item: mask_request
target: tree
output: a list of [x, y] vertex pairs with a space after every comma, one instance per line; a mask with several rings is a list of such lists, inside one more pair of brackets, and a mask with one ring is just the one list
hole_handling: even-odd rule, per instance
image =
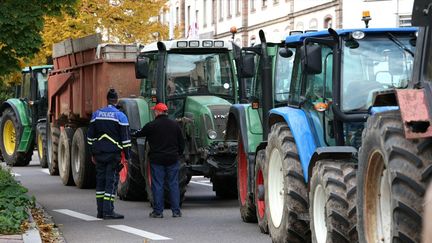
[[42, 44], [41, 32], [44, 26], [44, 16], [51, 16], [60, 15], [62, 8], [64, 12], [71, 13], [76, 0], [34, 0], [30, 1], [26, 0], [2, 0], [0, 6], [0, 76], [12, 73], [14, 71], [19, 71], [23, 63], [34, 56], [39, 50]]
[[42, 34], [44, 42], [43, 47], [37, 58], [31, 63], [40, 64], [45, 60], [52, 55], [52, 45], [68, 38], [78, 38], [98, 32], [102, 33], [105, 42], [118, 43], [147, 43], [155, 40], [151, 33], [159, 32], [161, 36], [167, 39], [168, 33], [168, 27], [163, 25], [158, 21], [157, 17], [161, 11], [166, 11], [165, 6], [167, 0], [145, 0], [140, 1], [128, 0], [79, 0], [74, 14], [65, 13], [61, 16], [46, 16], [45, 27]]

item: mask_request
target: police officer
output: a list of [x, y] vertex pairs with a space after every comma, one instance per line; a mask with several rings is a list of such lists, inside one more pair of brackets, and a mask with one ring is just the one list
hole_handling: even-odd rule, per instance
[[150, 148], [149, 156], [152, 180], [151, 187], [154, 199], [153, 210], [149, 216], [153, 218], [163, 218], [164, 198], [164, 184], [167, 180], [169, 191], [172, 214], [173, 217], [181, 217], [182, 215], [180, 209], [180, 196], [178, 178], [180, 164], [179, 163], [179, 156], [183, 153], [184, 147], [184, 142], [181, 130], [178, 124], [174, 121], [168, 118], [167, 113], [168, 108], [164, 103], [159, 103], [152, 108], [155, 113], [155, 120], [146, 124], [142, 129], [133, 133], [132, 136], [139, 137], [146, 137]]
[[97, 214], [97, 218], [110, 219], [121, 219], [125, 216], [114, 212], [114, 201], [116, 193], [118, 180], [118, 173], [122, 167], [121, 161], [121, 152], [123, 151], [127, 161], [129, 158], [131, 144], [129, 130], [129, 124], [126, 115], [115, 107], [118, 100], [118, 95], [114, 89], [110, 89], [107, 95], [108, 106], [100, 109], [93, 113], [87, 136], [87, 141], [90, 146], [90, 150], [93, 162], [96, 163], [96, 188]]

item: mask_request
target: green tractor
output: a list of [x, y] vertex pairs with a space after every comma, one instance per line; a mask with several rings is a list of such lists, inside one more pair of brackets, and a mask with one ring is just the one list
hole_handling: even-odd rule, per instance
[[[263, 31], [261, 29], [259, 33], [260, 39], [260, 44], [250, 47], [244, 47], [236, 58], [238, 65], [240, 84], [240, 92], [244, 94], [250, 93], [248, 103], [234, 104], [230, 109], [227, 126], [226, 139], [233, 139], [238, 141], [238, 151], [236, 160], [237, 166], [237, 174], [238, 196], [241, 217], [244, 222], [257, 222], [262, 233], [268, 233], [267, 221], [265, 214], [264, 194], [263, 191], [266, 173], [265, 163], [263, 154], [259, 145], [267, 136], [267, 132], [265, 132], [267, 121], [266, 115], [271, 108], [285, 106], [288, 100], [291, 73], [295, 48], [287, 48], [283, 42], [275, 43], [267, 42]], [[246, 84], [245, 79], [250, 82]]]
[[[217, 196], [224, 198], [237, 197], [235, 156], [237, 151], [237, 144], [235, 140], [229, 141], [224, 141], [226, 123], [230, 106], [238, 101], [237, 90], [237, 78], [235, 72], [233, 57], [233, 46], [231, 42], [216, 40], [173, 40], [153, 43], [144, 47], [138, 56], [136, 67], [136, 77], [142, 80], [141, 91], [141, 98], [122, 99], [119, 103], [128, 117], [131, 129], [139, 129], [153, 118], [153, 114], [150, 109], [157, 102], [163, 102], [167, 104], [169, 117], [177, 121], [182, 129], [186, 146], [181, 163], [179, 181], [182, 199], [186, 190], [186, 186], [193, 175], [200, 175], [210, 178]], [[120, 172], [120, 179], [118, 194], [122, 199], [137, 199], [143, 196], [142, 190], [147, 191], [147, 197], [152, 203], [151, 184], [151, 177], [149, 167], [149, 162], [146, 155], [147, 147], [144, 137], [132, 141], [132, 158], [129, 162], [127, 169]]]
[[46, 125], [47, 103], [47, 82], [48, 74], [52, 67], [51, 65], [27, 67], [22, 70], [22, 80], [20, 85], [16, 86], [15, 97], [7, 100], [1, 105], [0, 110], [1, 118], [0, 125], [0, 129], [2, 136], [0, 140], [0, 148], [3, 157], [7, 164], [11, 166], [24, 166], [28, 165], [33, 154], [34, 146], [36, 145], [40, 161], [40, 165], [44, 168], [48, 168], [46, 148]]

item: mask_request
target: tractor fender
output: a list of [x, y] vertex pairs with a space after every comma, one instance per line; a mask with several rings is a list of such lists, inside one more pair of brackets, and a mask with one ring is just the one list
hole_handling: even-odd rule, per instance
[[329, 146], [327, 147], [321, 147], [317, 148], [313, 154], [309, 164], [308, 171], [308, 177], [309, 179], [312, 175], [313, 167], [314, 167], [317, 161], [325, 159], [340, 160], [345, 162], [348, 160], [354, 160], [357, 154], [357, 150], [355, 147], [349, 146]]
[[27, 115], [27, 111], [26, 110], [27, 108], [25, 103], [19, 99], [14, 98], [10, 99], [9, 99], [3, 103], [0, 107], [0, 116], [3, 114], [4, 110], [8, 108], [12, 108], [14, 112], [17, 116], [19, 123], [23, 126], [30, 126], [31, 121]]
[[[256, 148], [258, 144], [262, 138], [262, 131], [261, 134], [251, 133], [251, 122], [247, 119], [259, 119], [259, 115], [257, 110], [249, 109], [251, 104], [235, 104], [230, 107], [226, 130], [225, 140], [237, 140], [238, 133], [240, 134], [246, 155], [248, 166], [248, 179], [249, 177], [248, 185], [253, 185], [255, 166]], [[248, 186], [248, 192], [253, 194], [253, 188]], [[248, 114], [253, 112], [257, 114]]]
[[269, 115], [269, 127], [278, 122], [286, 122], [290, 130], [293, 135], [294, 139], [300, 159], [302, 169], [305, 182], [307, 183], [309, 179], [308, 170], [311, 159], [317, 147], [318, 142], [316, 141], [316, 137], [313, 131], [312, 126], [309, 120], [308, 120], [304, 111], [300, 109], [289, 107], [281, 107], [270, 110]]

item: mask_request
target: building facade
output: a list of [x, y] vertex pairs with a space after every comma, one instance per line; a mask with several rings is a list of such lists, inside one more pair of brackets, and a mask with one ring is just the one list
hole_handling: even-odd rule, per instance
[[269, 41], [279, 41], [285, 38], [291, 31], [298, 30], [304, 31], [309, 30], [319, 30], [329, 28], [364, 28], [365, 24], [362, 20], [362, 11], [369, 11], [371, 18], [368, 27], [391, 27], [410, 26], [413, 0], [171, 0], [167, 3], [170, 6], [162, 19], [169, 25], [170, 19], [174, 25], [180, 28], [183, 38], [199, 38], [232, 39], [233, 36], [230, 31], [231, 27], [236, 27], [237, 31], [234, 37], [235, 42], [243, 46], [248, 46], [259, 41], [258, 34], [259, 30], [263, 29]]

